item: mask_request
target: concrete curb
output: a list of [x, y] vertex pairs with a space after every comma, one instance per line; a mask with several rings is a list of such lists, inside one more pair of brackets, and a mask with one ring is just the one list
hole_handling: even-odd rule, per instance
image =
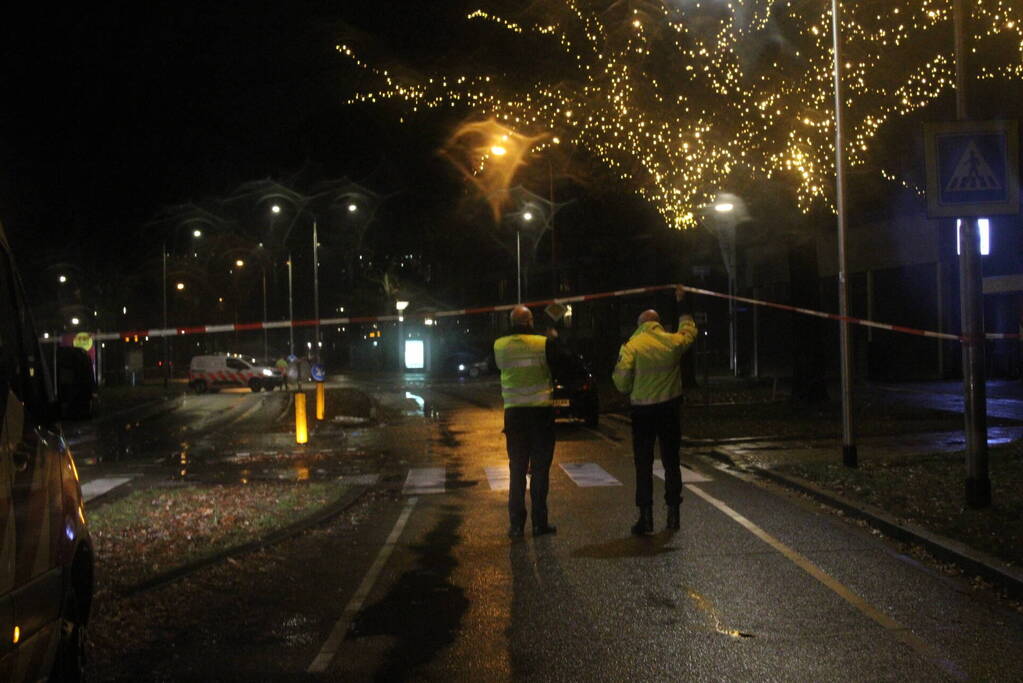
[[132, 406], [127, 407], [110, 413], [98, 416], [92, 420], [93, 424], [99, 425], [109, 422], [122, 420], [130, 416], [134, 419], [146, 420], [169, 413], [180, 408], [184, 401], [184, 393], [167, 398], [156, 399]]
[[333, 503], [302, 519], [247, 543], [225, 549], [210, 556], [204, 557], [168, 571], [128, 587], [118, 592], [119, 597], [131, 597], [164, 585], [198, 570], [218, 563], [232, 556], [245, 554], [280, 542], [329, 520], [345, 511], [353, 505], [370, 489], [369, 485], [354, 486]]
[[[862, 520], [891, 537], [903, 542], [920, 545], [938, 559], [956, 564], [966, 571], [997, 585], [1013, 598], [1023, 598], [1023, 571], [996, 558], [957, 541], [939, 535], [918, 526], [902, 522], [888, 513], [872, 505], [854, 502], [803, 479], [792, 475], [783, 475], [771, 469], [753, 466], [748, 469], [760, 476], [809, 496], [854, 518]], [[724, 452], [714, 449], [713, 456], [730, 464], [735, 464]]]

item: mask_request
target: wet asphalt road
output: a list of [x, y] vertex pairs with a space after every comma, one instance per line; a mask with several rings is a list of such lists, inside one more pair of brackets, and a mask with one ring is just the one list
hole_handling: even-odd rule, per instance
[[[380, 382], [369, 390], [404, 413], [384, 425], [339, 429], [320, 447], [335, 450], [347, 476], [366, 475], [377, 481], [345, 516], [268, 551], [196, 577], [207, 597], [201, 603], [153, 613], [153, 627], [167, 634], [163, 646], [140, 649], [114, 671], [96, 673], [105, 680], [793, 680], [1021, 680], [1023, 616], [898, 552], [883, 540], [797, 499], [780, 495], [698, 457], [690, 461], [681, 532], [638, 539], [628, 534], [635, 515], [627, 422], [605, 416], [596, 432], [574, 423], [559, 423], [550, 499], [555, 536], [508, 541], [505, 491], [493, 490], [486, 468], [506, 469], [498, 391], [493, 382], [402, 385]], [[200, 462], [239, 450], [286, 445], [286, 396], [261, 394], [211, 397], [139, 426], [153, 452], [99, 462], [95, 470], [142, 468], [151, 477], [166, 471], [164, 454], [187, 442]], [[439, 467], [443, 479], [434, 492], [408, 491], [409, 472]], [[567, 474], [582, 462], [611, 485], [581, 486]], [[224, 422], [210, 432], [194, 428], [217, 410]], [[656, 528], [663, 529], [663, 508], [655, 508]]]

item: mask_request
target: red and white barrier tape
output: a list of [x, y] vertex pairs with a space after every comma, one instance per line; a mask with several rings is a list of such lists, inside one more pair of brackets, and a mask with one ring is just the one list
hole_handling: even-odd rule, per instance
[[[738, 296], [683, 285], [686, 292], [771, 308], [888, 331], [946, 340], [963, 342], [967, 340], [966, 336], [895, 325]], [[122, 340], [129, 341], [147, 337], [159, 337], [270, 329], [281, 329], [317, 326], [317, 320], [296, 320], [218, 325], [206, 325], [172, 328], [137, 330], [118, 332], [99, 332], [94, 335], [95, 340]], [[533, 308], [553, 304], [567, 304], [630, 296], [672, 289], [676, 285], [659, 285], [568, 297], [524, 302], [526, 306]], [[512, 310], [517, 304], [500, 305], [433, 312], [407, 313], [404, 318], [416, 319], [453, 317]], [[386, 315], [319, 319], [319, 326], [325, 326], [398, 321], [399, 315]], [[1020, 339], [1023, 335], [1011, 333], [986, 333], [986, 339]]]

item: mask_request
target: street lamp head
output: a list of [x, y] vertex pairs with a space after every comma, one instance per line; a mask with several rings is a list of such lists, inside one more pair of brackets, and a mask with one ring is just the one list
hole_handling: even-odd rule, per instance
[[185, 283], [181, 282], [177, 282], [179, 283], [176, 283], [176, 289], [179, 291], [183, 291], [185, 288]]
[[238, 258], [235, 262], [235, 266], [239, 268], [244, 266], [245, 264], [243, 260]]
[[274, 214], [278, 214], [281, 212], [281, 208], [279, 205], [275, 204], [271, 206], [271, 212]]
[[523, 219], [528, 222], [532, 220], [534, 216], [533, 216], [532, 212], [529, 211], [525, 211], [523, 215]]
[[347, 209], [349, 213], [354, 213], [358, 211], [358, 207], [355, 203], [352, 203], [348, 204]]
[[71, 319], [71, 323], [74, 327], [75, 326], [79, 325], [80, 321], [78, 317], [72, 317]]
[[58, 277], [59, 282], [63, 284], [67, 282], [67, 276], [62, 274]]
[[722, 213], [728, 213], [734, 211], [734, 205], [730, 202], [721, 202], [714, 205], [715, 211]]
[[202, 231], [198, 229], [195, 229], [192, 234], [194, 235], [192, 236], [199, 239], [202, 235]]
[[503, 146], [499, 145], [493, 145], [490, 149], [491, 154], [495, 156], [503, 156], [507, 153], [507, 149]]
[[404, 311], [408, 307], [409, 303], [408, 301], [398, 300], [395, 305], [396, 305], [396, 309], [400, 312]]

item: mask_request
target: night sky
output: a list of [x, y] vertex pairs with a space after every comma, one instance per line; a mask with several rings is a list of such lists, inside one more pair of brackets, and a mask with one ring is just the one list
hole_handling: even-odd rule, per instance
[[133, 2], [77, 3], [51, 12], [47, 6], [5, 24], [0, 189], [0, 217], [22, 263], [46, 264], [59, 249], [87, 258], [105, 258], [114, 239], [130, 251], [148, 248], [140, 232], [162, 206], [223, 195], [242, 182], [265, 177], [282, 178], [303, 168], [325, 178], [347, 176], [381, 193], [399, 193], [404, 203], [440, 202], [418, 178], [436, 176], [439, 162], [433, 154], [443, 132], [429, 123], [402, 127], [384, 112], [343, 106], [354, 85], [352, 68], [333, 49], [342, 35], [390, 59], [442, 60], [465, 14], [459, 3], [430, 3], [411, 16], [406, 1], [361, 2], [297, 0], [290, 2]]

